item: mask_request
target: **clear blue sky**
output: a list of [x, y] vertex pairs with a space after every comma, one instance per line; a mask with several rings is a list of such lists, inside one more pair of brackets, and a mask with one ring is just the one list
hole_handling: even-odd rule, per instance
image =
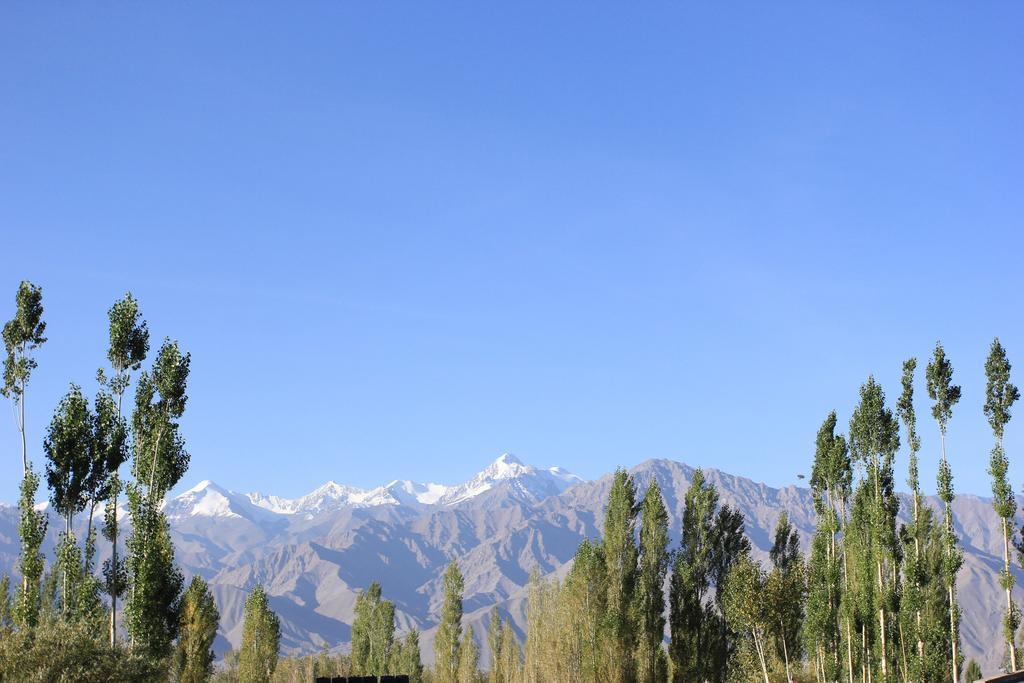
[[[677, 459], [783, 485], [808, 471], [816, 428], [832, 407], [846, 424], [860, 383], [873, 372], [894, 399], [904, 357], [926, 358], [939, 338], [945, 343], [965, 392], [951, 424], [949, 446], [958, 489], [987, 494], [989, 433], [981, 411], [984, 358], [993, 335], [1002, 337], [1024, 386], [1024, 326], [1021, 315], [1024, 202], [1024, 7], [1017, 3], [730, 3], [498, 3], [114, 3], [52, 6], [7, 2], [0, 9], [0, 311], [9, 317], [15, 288], [23, 277], [43, 285], [50, 336], [28, 395], [32, 457], [41, 466], [43, 428], [69, 380], [95, 390], [94, 372], [105, 356], [105, 310], [128, 289], [139, 297], [156, 341], [169, 334], [194, 354], [184, 433], [194, 460], [183, 485], [209, 478], [235, 489], [301, 495], [329, 478], [366, 487], [397, 477], [458, 482], [506, 450], [536, 465], [562, 465], [588, 478], [656, 456]], [[14, 501], [21, 466], [12, 419], [0, 419], [0, 500]], [[933, 491], [938, 442], [921, 381], [919, 395], [928, 488]], [[1024, 483], [1024, 411], [1007, 428], [1015, 489]]]

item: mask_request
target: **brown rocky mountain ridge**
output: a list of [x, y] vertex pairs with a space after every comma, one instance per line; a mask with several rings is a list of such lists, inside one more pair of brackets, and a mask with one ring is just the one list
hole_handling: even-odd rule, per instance
[[[464, 617], [484, 644], [491, 606], [497, 605], [524, 638], [526, 585], [534, 568], [544, 575], [563, 576], [581, 540], [599, 537], [611, 475], [585, 482], [559, 470], [555, 479], [506, 455], [494, 464], [511, 463], [516, 469], [452, 503], [422, 502], [411, 495], [363, 505], [340, 498], [333, 507], [318, 501], [315, 511], [276, 512], [267, 508], [266, 497], [233, 493], [207, 481], [167, 503], [179, 564], [187, 577], [198, 573], [209, 581], [221, 613], [221, 630], [215, 647], [221, 652], [239, 643], [245, 594], [257, 583], [263, 583], [281, 620], [283, 651], [299, 653], [347, 647], [356, 596], [374, 580], [381, 582], [385, 598], [395, 601], [398, 629], [420, 628], [423, 659], [432, 660], [432, 641], [441, 603], [441, 575], [450, 558], [457, 558], [465, 578]], [[964, 655], [978, 660], [985, 672], [996, 672], [1003, 656], [1000, 627], [1003, 603], [997, 573], [1002, 564], [1000, 525], [988, 498], [961, 494], [954, 503], [957, 534], [966, 554], [959, 580]], [[775, 488], [710, 468], [704, 474], [719, 489], [721, 501], [742, 510], [755, 554], [766, 563], [774, 527], [781, 512], [786, 509], [806, 548], [813, 533], [815, 518], [810, 490], [794, 486]], [[630, 469], [641, 495], [653, 478], [658, 480], [669, 512], [671, 548], [678, 547], [683, 500], [695, 469], [672, 460], [648, 460]], [[12, 572], [18, 551], [16, 509], [0, 506], [0, 572]], [[50, 557], [60, 523], [51, 522], [46, 551]], [[1016, 599], [1024, 599], [1019, 567]], [[900, 516], [906, 521], [907, 501], [905, 497]], [[938, 500], [929, 496], [927, 503], [938, 508]]]

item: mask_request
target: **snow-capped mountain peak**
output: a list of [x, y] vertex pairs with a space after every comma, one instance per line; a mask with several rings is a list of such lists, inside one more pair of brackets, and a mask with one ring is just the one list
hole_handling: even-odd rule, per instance
[[252, 510], [279, 515], [304, 514], [308, 516], [344, 508], [360, 508], [390, 505], [421, 508], [425, 506], [453, 506], [464, 502], [506, 483], [513, 494], [536, 501], [558, 493], [583, 480], [559, 467], [541, 469], [525, 464], [511, 453], [504, 453], [467, 482], [451, 486], [433, 483], [419, 483], [407, 480], [396, 480], [371, 489], [362, 489], [330, 480], [305, 496], [293, 499], [259, 493], [239, 494], [222, 488], [207, 479], [170, 501], [167, 510], [171, 516], [252, 517]]

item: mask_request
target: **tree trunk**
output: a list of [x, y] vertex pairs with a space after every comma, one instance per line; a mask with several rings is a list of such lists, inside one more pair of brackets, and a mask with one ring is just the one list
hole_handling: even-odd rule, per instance
[[784, 629], [784, 625], [780, 617], [780, 623], [781, 631], [780, 631], [783, 647], [787, 683], [792, 683], [792, 679], [790, 673], [790, 667], [788, 657], [788, 649], [787, 647]]
[[[1009, 542], [1009, 531], [1006, 517], [1002, 519], [1004, 547], [1004, 566], [1007, 578], [1010, 577]], [[1011, 667], [1011, 671], [1017, 671], [1016, 655], [1014, 639], [1014, 634], [1009, 634], [1008, 643]], [[1010, 583], [1009, 585], [1008, 581], [1005, 589], [1007, 608], [1007, 617], [1011, 616], [1013, 608]]]
[[956, 608], [954, 592], [954, 589], [951, 583], [948, 588], [950, 604], [950, 626], [951, 640], [952, 662], [951, 679], [952, 683], [958, 683], [957, 660], [958, 656], [956, 639], [955, 634], [955, 612]]

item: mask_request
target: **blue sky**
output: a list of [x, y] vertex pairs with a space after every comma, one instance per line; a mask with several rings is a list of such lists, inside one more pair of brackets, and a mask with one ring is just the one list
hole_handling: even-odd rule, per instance
[[[1024, 122], [1024, 7], [1014, 3], [736, 3], [725, 9], [710, 3], [305, 3], [296, 5], [229, 3], [63, 5], [5, 2], [0, 12], [0, 314], [9, 317], [17, 284], [23, 277], [43, 285], [50, 338], [27, 396], [32, 457], [41, 466], [43, 429], [69, 380], [94, 390], [93, 374], [105, 356], [105, 310], [128, 289], [139, 298], [155, 339], [171, 335], [194, 355], [185, 433], [193, 463], [183, 485], [209, 478], [235, 489], [301, 495], [329, 478], [366, 487], [398, 477], [447, 482], [461, 481], [505, 450], [538, 465], [562, 465], [588, 478], [656, 456], [719, 468], [780, 486], [809, 471], [816, 428], [833, 407], [845, 426], [861, 383], [873, 372], [894, 399], [904, 357], [927, 358], [938, 338], [945, 343], [965, 392], [950, 427], [949, 452], [959, 490], [988, 494], [989, 431], [981, 412], [984, 358], [993, 335], [1000, 335], [1024, 385], [1024, 327], [1021, 320]], [[0, 500], [14, 500], [21, 466], [13, 420], [0, 419]], [[921, 380], [918, 389], [926, 480], [932, 491], [938, 443]], [[1024, 481], [1024, 416], [1006, 434], [1015, 489]]]

